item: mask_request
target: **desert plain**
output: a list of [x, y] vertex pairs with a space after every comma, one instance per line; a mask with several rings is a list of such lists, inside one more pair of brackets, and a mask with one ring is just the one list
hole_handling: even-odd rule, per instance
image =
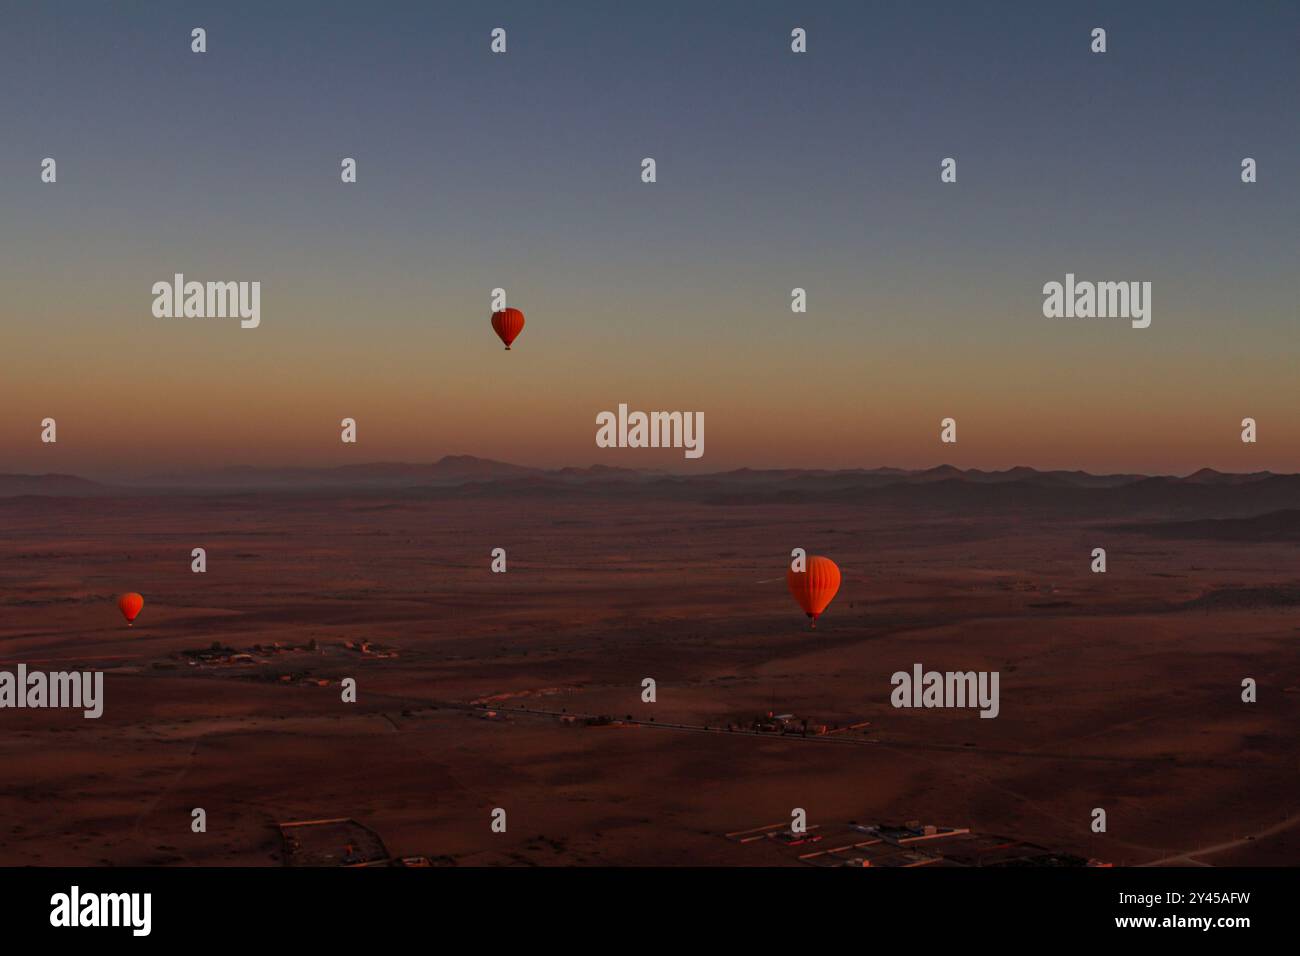
[[[832, 482], [814, 494], [788, 494], [786, 479], [691, 482], [500, 480], [432, 487], [207, 488], [0, 496], [0, 667], [105, 671], [105, 714], [95, 721], [69, 710], [0, 711], [0, 865], [284, 865], [280, 822], [349, 817], [378, 833], [392, 856], [420, 856], [442, 865], [799, 865], [786, 847], [730, 841], [724, 834], [789, 820], [795, 807], [819, 824], [919, 821], [998, 834], [1115, 865], [1293, 865], [1300, 862], [1300, 569], [1291, 486], [1268, 491], [1207, 476], [1193, 492], [1118, 496], [1131, 485], [1061, 489], [1054, 480], [1009, 477], [993, 485], [941, 474], [900, 484]], [[889, 675], [918, 663], [928, 669], [1000, 672], [1000, 716], [981, 720], [977, 710], [894, 709]], [[844, 583], [814, 629], [786, 590], [785, 571], [795, 546], [835, 560]], [[790, 714], [830, 733], [752, 733], [767, 714]], [[114, 604], [124, 590], [144, 594], [145, 610], [129, 629]], [[507, 572], [490, 571], [492, 549], [506, 549]], [[1107, 832], [1091, 831], [1093, 808], [1106, 809]], [[206, 549], [207, 571], [191, 571], [193, 548]], [[1106, 573], [1090, 570], [1095, 547], [1107, 551]], [[506, 833], [491, 830], [493, 809], [506, 810]], [[1257, 682], [1258, 700], [1242, 702], [1243, 679]], [[342, 679], [356, 680], [356, 702], [343, 702]], [[206, 832], [192, 832], [193, 809], [206, 811]], [[642, 701], [643, 679], [655, 680], [656, 701]]]

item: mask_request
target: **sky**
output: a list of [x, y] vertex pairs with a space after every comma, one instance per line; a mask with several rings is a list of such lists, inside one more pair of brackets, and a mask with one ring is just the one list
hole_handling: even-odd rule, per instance
[[[64, 472], [106, 478], [229, 465], [327, 465], [469, 454], [540, 466], [605, 464], [699, 472], [738, 467], [1034, 467], [1183, 474], [1199, 469], [1299, 471], [1300, 133], [1300, 4], [1281, 2], [1008, 3], [920, 2], [663, 2], [645, 3], [5, 3], [0, 18], [0, 472]], [[1082, 280], [1152, 282], [1152, 326], [1138, 330], [1123, 319], [1045, 319], [1042, 286], [1070, 273]], [[706, 453], [596, 448], [596, 414], [618, 408], [704, 412]], [[261, 281], [261, 322], [154, 317], [152, 285], [179, 272], [196, 281]], [[528, 322], [509, 353], [490, 330], [490, 292], [499, 286]], [[957, 444], [938, 441], [943, 417], [957, 419]], [[1107, 29], [1108, 53], [1090, 53], [1091, 29]], [[1258, 420], [1258, 444], [1239, 441], [1245, 416]], [[492, 28], [507, 29], [507, 54], [490, 53]], [[357, 420], [358, 443], [340, 442], [341, 418]], [[1258, 183], [1240, 182], [1244, 156], [1258, 160]], [[807, 29], [807, 54], [790, 52], [792, 28]], [[808, 313], [791, 313], [792, 288], [807, 289]], [[190, 52], [194, 26], [207, 29], [208, 53]], [[342, 158], [357, 159], [358, 182], [340, 182]], [[57, 419], [58, 443], [40, 442], [43, 418]], [[58, 183], [40, 181], [42, 158], [56, 158]], [[944, 157], [957, 159], [957, 183], [939, 182]], [[657, 183], [641, 182], [642, 158], [656, 159]]]

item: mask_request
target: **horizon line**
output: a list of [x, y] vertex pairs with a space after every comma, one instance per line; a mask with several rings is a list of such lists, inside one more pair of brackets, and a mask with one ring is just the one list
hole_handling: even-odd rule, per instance
[[[591, 471], [602, 470], [681, 479], [717, 477], [743, 472], [762, 473], [790, 472], [812, 474], [890, 473], [910, 475], [947, 471], [963, 474], [1000, 475], [1021, 470], [1038, 474], [1069, 474], [1100, 478], [1160, 478], [1183, 479], [1206, 473], [1231, 477], [1269, 476], [1282, 477], [1300, 475], [1296, 472], [1277, 472], [1267, 469], [1252, 471], [1224, 471], [1205, 465], [1184, 474], [1136, 471], [1092, 471], [1082, 468], [1043, 468], [1022, 464], [998, 468], [961, 467], [945, 462], [929, 466], [911, 468], [888, 465], [860, 466], [834, 468], [799, 466], [738, 466], [715, 471], [675, 471], [665, 468], [602, 464], [547, 466], [525, 464], [467, 454], [456, 453], [425, 461], [379, 459], [353, 463], [312, 465], [283, 464], [275, 465], [235, 464], [171, 471], [157, 471], [130, 477], [103, 478], [93, 476], [96, 472], [0, 472], [0, 479], [72, 479], [106, 485], [192, 480], [236, 473], [266, 474], [280, 472], [336, 473], [365, 468], [434, 468], [449, 462], [462, 462], [510, 468], [544, 475], [572, 471]], [[467, 480], [494, 480], [503, 476], [468, 476]]]

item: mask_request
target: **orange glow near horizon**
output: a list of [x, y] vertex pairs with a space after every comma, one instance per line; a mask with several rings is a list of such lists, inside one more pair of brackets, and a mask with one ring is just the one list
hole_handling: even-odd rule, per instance
[[[235, 320], [153, 318], [137, 283], [103, 314], [73, 294], [53, 306], [32, 295], [0, 358], [0, 472], [133, 476], [227, 466], [325, 466], [387, 460], [423, 463], [456, 453], [545, 467], [605, 464], [697, 473], [743, 467], [1013, 467], [1179, 475], [1199, 470], [1300, 472], [1300, 425], [1293, 362], [1273, 342], [1276, 315], [1249, 331], [1218, 326], [1210, 315], [1160, 316], [1150, 330], [1134, 331], [1124, 324], [1054, 324], [1038, 315], [966, 315], [959, 326], [941, 316], [882, 311], [869, 303], [828, 317], [781, 315], [779, 302], [755, 319], [733, 305], [696, 324], [661, 319], [671, 303], [652, 295], [611, 324], [588, 295], [572, 310], [521, 303], [530, 323], [512, 351], [502, 350], [484, 304], [465, 299], [446, 311], [413, 314], [390, 288], [372, 320], [316, 293], [286, 303], [266, 292], [261, 327], [244, 331]], [[596, 448], [595, 415], [625, 402], [633, 409], [703, 411], [706, 422], [705, 455], [692, 461], [673, 451]], [[345, 416], [358, 420], [359, 443], [341, 444], [338, 423]], [[58, 444], [41, 444], [39, 422], [48, 415], [58, 421]], [[957, 419], [958, 443], [939, 443], [939, 421]], [[1239, 442], [1241, 418], [1258, 421], [1258, 444]]]

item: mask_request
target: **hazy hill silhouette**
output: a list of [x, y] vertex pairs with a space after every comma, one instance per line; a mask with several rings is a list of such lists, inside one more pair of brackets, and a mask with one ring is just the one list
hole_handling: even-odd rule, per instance
[[115, 488], [72, 475], [50, 473], [38, 475], [12, 474], [0, 474], [0, 497], [10, 497], [23, 496], [78, 497], [117, 493]]
[[[1185, 477], [1126, 474], [1095, 475], [1080, 471], [1041, 471], [1023, 465], [996, 472], [943, 465], [918, 471], [889, 468], [833, 470], [805, 469], [742, 469], [688, 476], [610, 466], [544, 469], [455, 454], [431, 463], [376, 462], [325, 468], [293, 467], [283, 468], [229, 467], [211, 471], [160, 475], [114, 486], [67, 475], [0, 475], [0, 499], [21, 496], [67, 497], [263, 493], [383, 494], [403, 498], [574, 500], [654, 498], [729, 507], [834, 503], [924, 510], [947, 514], [1045, 512], [1076, 518], [1158, 518], [1203, 519], [1241, 518], [1300, 509], [1300, 475], [1230, 474], [1204, 469]], [[1264, 533], [1262, 517], [1261, 526], [1240, 533]]]

